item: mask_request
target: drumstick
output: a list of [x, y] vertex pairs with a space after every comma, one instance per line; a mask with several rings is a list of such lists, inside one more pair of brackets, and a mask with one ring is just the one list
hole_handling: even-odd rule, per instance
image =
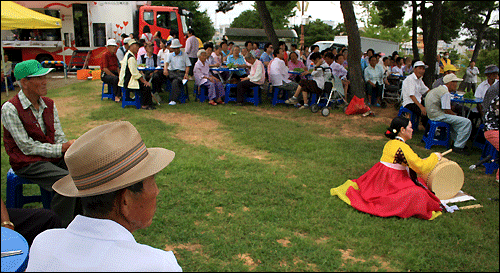
[[450, 149], [441, 154], [443, 156], [447, 155], [448, 153], [452, 152], [452, 149]]

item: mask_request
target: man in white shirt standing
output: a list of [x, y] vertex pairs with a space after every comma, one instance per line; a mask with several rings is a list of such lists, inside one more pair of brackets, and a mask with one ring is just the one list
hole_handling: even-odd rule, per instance
[[52, 185], [54, 190], [64, 196], [81, 198], [83, 215], [77, 215], [67, 228], [47, 230], [36, 236], [30, 249], [30, 256], [26, 271], [79, 271], [83, 272], [102, 271], [126, 271], [130, 272], [149, 271], [182, 271], [172, 251], [166, 251], [137, 243], [132, 233], [137, 230], [151, 226], [156, 209], [157, 196], [159, 192], [155, 178], [156, 174], [166, 167], [173, 160], [175, 152], [162, 148], [147, 148], [135, 127], [129, 121], [118, 121], [95, 127], [79, 137], [67, 151], [64, 156], [70, 173]]
[[270, 68], [269, 75], [270, 81], [273, 87], [277, 87], [281, 89], [290, 91], [294, 91], [298, 88], [298, 83], [289, 79], [288, 68], [283, 60], [284, 58], [284, 53], [282, 48], [278, 48], [273, 51], [274, 58], [270, 64]]
[[403, 101], [402, 103], [403, 107], [407, 108], [415, 114], [421, 117], [421, 121], [424, 127], [427, 125], [428, 118], [426, 109], [422, 103], [422, 96], [427, 93], [429, 89], [424, 83], [422, 79], [426, 68], [428, 67], [425, 63], [421, 61], [417, 61], [414, 65], [414, 72], [410, 75], [403, 81], [402, 90]]
[[473, 61], [472, 60], [466, 70], [466, 76], [464, 80], [464, 81], [466, 84], [466, 91], [469, 92], [473, 92], [473, 94], [476, 90], [477, 79], [477, 75], [479, 75], [479, 69], [475, 66], [475, 62]]

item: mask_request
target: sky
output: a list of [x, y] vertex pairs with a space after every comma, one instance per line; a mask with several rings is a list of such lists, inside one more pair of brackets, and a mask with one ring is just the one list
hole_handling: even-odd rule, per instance
[[[324, 20], [331, 20], [337, 23], [343, 23], [343, 15], [341, 10], [339, 1], [308, 1], [309, 5], [307, 11], [303, 14], [311, 16], [313, 21], [317, 19]], [[242, 12], [249, 9], [253, 9], [252, 4], [253, 6], [254, 1], [244, 1], [241, 3], [235, 5], [234, 9], [225, 14], [221, 12], [216, 14], [215, 11], [217, 8], [217, 1], [200, 1], [200, 11], [207, 10], [209, 16], [216, 27], [223, 25], [229, 25], [232, 21], [235, 18]], [[297, 11], [296, 13], [298, 16], [289, 20], [292, 25], [298, 25], [300, 22], [300, 18], [301, 12]], [[411, 12], [405, 12], [405, 20], [411, 19]], [[362, 12], [362, 9], [355, 7], [355, 13]]]

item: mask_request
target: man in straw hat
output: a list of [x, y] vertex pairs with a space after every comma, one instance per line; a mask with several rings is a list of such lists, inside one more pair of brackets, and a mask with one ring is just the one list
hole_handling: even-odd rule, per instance
[[[188, 80], [189, 76], [189, 67], [191, 66], [191, 62], [188, 56], [185, 52], [183, 53], [180, 49], [182, 46], [178, 39], [173, 39], [172, 43], [170, 47], [173, 51], [168, 54], [165, 60], [163, 74], [171, 81], [172, 89], [172, 99], [169, 103], [170, 106], [176, 105], [176, 102], [178, 99], [181, 91], [184, 87], [183, 80]], [[184, 92], [187, 97], [189, 100], [188, 92]]]
[[182, 271], [173, 253], [137, 243], [132, 234], [136, 230], [146, 228], [151, 225], [156, 208], [156, 198], [159, 192], [154, 176], [163, 169], [173, 160], [175, 152], [162, 148], [147, 148], [135, 127], [126, 120], [102, 125], [90, 130], [77, 139], [64, 156], [70, 174], [55, 183], [53, 187], [55, 191], [65, 196], [82, 198], [83, 215], [77, 215], [66, 229], [53, 229], [43, 232], [36, 237], [31, 248], [27, 271], [127, 271], [131, 272], [142, 271]]
[[[3, 137], [5, 149], [9, 157], [10, 165], [17, 176], [30, 180], [46, 190], [53, 192], [52, 185], [59, 179], [68, 175], [67, 169], [63, 156], [74, 140], [67, 141], [63, 132], [54, 101], [47, 97], [47, 75], [54, 68], [44, 68], [37, 60], [27, 60], [16, 65], [14, 73], [22, 88], [19, 93], [5, 103], [2, 107], [1, 119], [4, 129]], [[77, 199], [65, 197], [56, 193], [52, 197], [51, 208], [60, 218], [64, 227], [69, 224], [77, 213]]]
[[454, 142], [453, 147], [453, 151], [460, 154], [468, 155], [468, 153], [465, 149], [465, 145], [471, 133], [472, 128], [471, 121], [464, 117], [457, 116], [457, 114], [451, 110], [451, 93], [456, 91], [458, 84], [462, 80], [452, 73], [445, 76], [443, 78], [444, 85], [439, 86], [429, 91], [429, 92], [425, 98], [425, 106], [426, 104], [428, 118], [434, 121], [444, 122], [450, 124], [452, 139]]

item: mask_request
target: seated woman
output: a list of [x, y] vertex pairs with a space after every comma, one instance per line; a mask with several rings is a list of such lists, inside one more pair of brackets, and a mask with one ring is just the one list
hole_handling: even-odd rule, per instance
[[[329, 68], [328, 63], [324, 62], [319, 52], [311, 53], [310, 60], [316, 65], [312, 71], [306, 71], [301, 74], [301, 76], [305, 76], [310, 74], [312, 76], [312, 80], [304, 79], [300, 80], [299, 85], [293, 97], [285, 101], [285, 103], [290, 104], [296, 104], [298, 101], [298, 97], [302, 91], [303, 95], [304, 103], [305, 104], [298, 109], [304, 109], [309, 107], [308, 100], [308, 93], [322, 94], [324, 86], [325, 81], [323, 68]], [[326, 73], [331, 73], [330, 68]]]
[[[297, 58], [299, 57], [298, 56], [296, 52], [292, 51], [289, 55], [290, 60], [288, 62], [288, 67], [289, 71], [292, 71], [297, 68], [302, 68], [304, 71], [307, 70], [303, 62]], [[300, 82], [301, 79], [305, 79], [305, 77], [303, 76], [298, 75], [290, 74], [289, 79], [298, 82]]]
[[331, 194], [336, 195], [345, 202], [358, 210], [381, 217], [397, 216], [403, 218], [415, 216], [422, 219], [432, 220], [441, 214], [441, 202], [427, 187], [425, 181], [416, 176], [430, 173], [441, 158], [441, 153], [433, 153], [428, 158], [422, 159], [404, 142], [412, 138], [412, 123], [405, 117], [395, 117], [385, 134], [391, 140], [385, 145], [381, 159], [367, 172], [357, 179], [347, 180], [343, 185], [331, 189]]
[[[200, 92], [201, 86], [205, 86], [208, 91], [209, 104], [214, 105], [221, 104], [225, 104], [221, 99], [225, 92], [223, 84], [216, 78], [210, 74], [209, 65], [207, 61], [207, 55], [206, 50], [202, 49], [197, 52], [198, 60], [195, 65], [193, 70], [195, 81], [195, 83], [198, 87], [198, 92]], [[213, 100], [216, 99], [217, 103]]]

